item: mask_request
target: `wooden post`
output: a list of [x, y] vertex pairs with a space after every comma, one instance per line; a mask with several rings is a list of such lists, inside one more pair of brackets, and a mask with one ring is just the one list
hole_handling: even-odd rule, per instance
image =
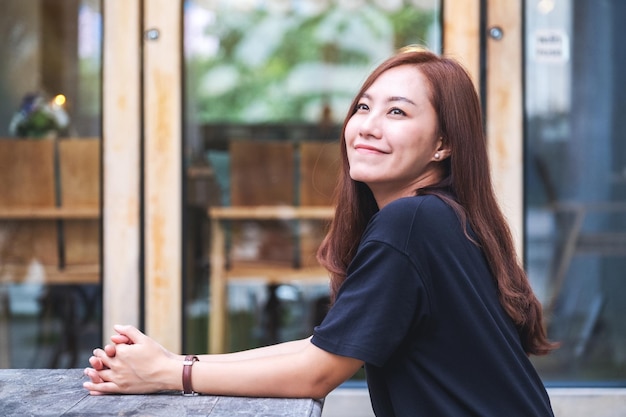
[[443, 50], [444, 54], [461, 62], [469, 72], [477, 89], [479, 89], [480, 75], [480, 8], [481, 0], [447, 0], [443, 2], [443, 20], [444, 24], [443, 31]]
[[145, 262], [145, 331], [171, 351], [181, 351], [182, 341], [182, 144], [182, 103], [181, 70], [182, 2], [169, 0], [144, 0], [144, 126], [145, 138], [144, 142]]
[[103, 341], [107, 343], [114, 324], [131, 324], [140, 327], [140, 237], [141, 117], [140, 79], [141, 69], [141, 29], [141, 0], [103, 0], [104, 19], [103, 94], [103, 137], [102, 150], [103, 180], [102, 201], [103, 218], [102, 222], [103, 242]]
[[523, 17], [522, 2], [518, 0], [487, 0], [487, 33], [486, 70], [489, 78], [486, 87], [486, 104], [487, 138], [495, 190], [502, 209], [511, 227], [518, 255], [521, 257], [523, 240], [523, 109], [522, 86], [522, 21]]

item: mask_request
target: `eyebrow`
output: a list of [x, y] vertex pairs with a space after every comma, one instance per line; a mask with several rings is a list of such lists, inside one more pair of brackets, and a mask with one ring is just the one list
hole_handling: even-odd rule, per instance
[[[404, 102], [417, 106], [417, 104], [408, 98], [403, 96], [391, 96], [385, 101], [390, 102], [395, 102], [397, 101]], [[365, 93], [361, 96], [364, 98], [370, 99], [371, 101], [372, 97], [369, 94]]]

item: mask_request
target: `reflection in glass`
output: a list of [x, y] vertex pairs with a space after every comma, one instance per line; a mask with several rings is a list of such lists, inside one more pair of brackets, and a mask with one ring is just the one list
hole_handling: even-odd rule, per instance
[[[388, 1], [362, 0], [353, 1], [315, 0], [250, 2], [246, 1], [185, 1], [185, 157], [187, 177], [186, 200], [185, 350], [207, 351], [207, 316], [218, 301], [209, 291], [212, 247], [208, 238], [215, 232], [208, 220], [207, 207], [315, 207], [323, 210], [331, 205], [338, 154], [336, 146], [341, 124], [353, 96], [369, 71], [396, 49], [407, 44], [423, 44], [436, 51], [440, 51], [439, 0]], [[226, 244], [223, 255], [228, 269], [233, 271], [240, 262], [258, 269], [245, 280], [231, 280], [227, 288], [227, 331], [226, 350], [237, 350], [310, 335], [313, 325], [324, 316], [327, 300], [327, 279], [322, 273], [313, 280], [283, 276], [266, 286], [269, 277], [282, 267], [308, 268], [316, 265], [314, 255], [328, 220], [298, 220], [226, 220], [221, 223]]]
[[0, 367], [27, 368], [37, 367], [58, 368], [84, 366], [93, 346], [100, 344], [100, 233], [99, 229], [100, 143], [101, 12], [98, 0], [5, 0], [0, 18], [0, 130], [0, 283]]
[[527, 129], [525, 162], [526, 172], [526, 262], [533, 284], [545, 307], [550, 338], [561, 341], [562, 347], [550, 356], [535, 361], [546, 381], [586, 384], [622, 384], [626, 379], [626, 305], [623, 300], [626, 295], [626, 195], [626, 122], [619, 112], [626, 106], [626, 89], [621, 79], [626, 67], [626, 55], [622, 46], [624, 27], [617, 17], [626, 14], [626, 3], [617, 1], [569, 1], [526, 2], [526, 109]]

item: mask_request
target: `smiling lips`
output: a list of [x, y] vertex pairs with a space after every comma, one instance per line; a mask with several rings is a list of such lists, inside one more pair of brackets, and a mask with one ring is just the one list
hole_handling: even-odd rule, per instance
[[362, 144], [358, 144], [354, 146], [355, 151], [360, 151], [363, 153], [380, 153], [384, 154], [389, 153], [368, 145]]

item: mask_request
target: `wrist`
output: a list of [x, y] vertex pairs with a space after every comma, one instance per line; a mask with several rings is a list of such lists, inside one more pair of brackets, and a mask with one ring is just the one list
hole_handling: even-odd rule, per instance
[[182, 376], [181, 380], [182, 384], [182, 394], [188, 396], [199, 395], [193, 388], [192, 379], [193, 365], [200, 360], [198, 358], [196, 355], [186, 355], [182, 363], [183, 363]]
[[181, 377], [182, 359], [165, 358], [154, 365], [156, 372], [149, 376], [149, 380], [155, 385], [154, 391], [182, 391], [182, 382]]

